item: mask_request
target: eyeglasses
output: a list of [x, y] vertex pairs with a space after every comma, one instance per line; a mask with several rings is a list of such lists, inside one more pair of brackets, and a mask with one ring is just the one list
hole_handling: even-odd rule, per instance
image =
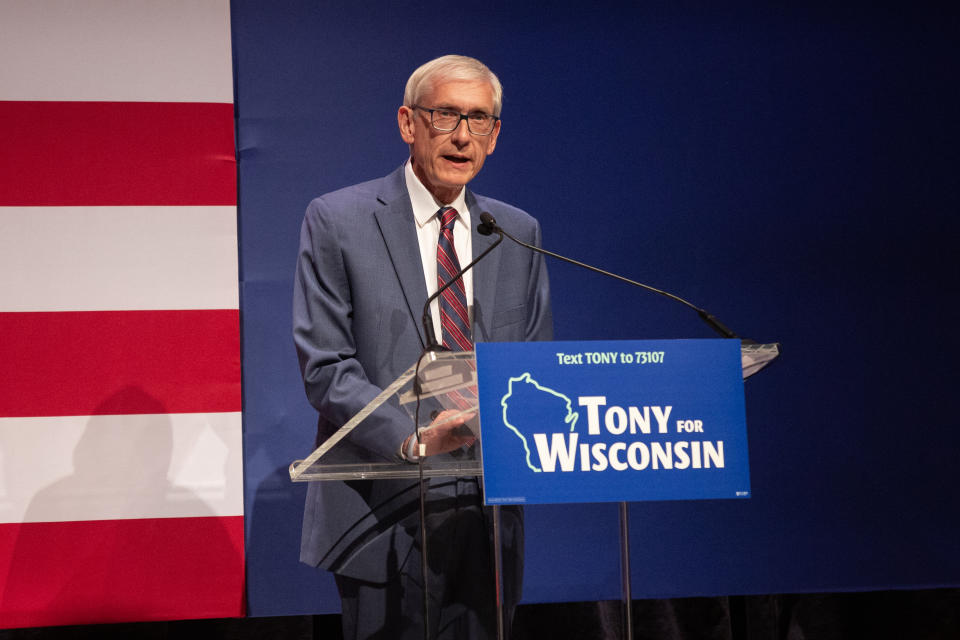
[[467, 114], [463, 114], [453, 110], [445, 109], [432, 109], [423, 107], [419, 105], [412, 105], [412, 108], [429, 112], [432, 126], [439, 131], [448, 132], [456, 130], [462, 120], [466, 120], [469, 132], [475, 135], [486, 136], [492, 133], [496, 123], [500, 118], [496, 116], [480, 112]]

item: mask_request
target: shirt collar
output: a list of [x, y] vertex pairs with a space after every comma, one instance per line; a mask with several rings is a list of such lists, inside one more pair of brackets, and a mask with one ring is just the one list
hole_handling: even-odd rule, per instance
[[[411, 202], [417, 226], [422, 227], [433, 219], [443, 205], [437, 203], [433, 196], [422, 183], [413, 171], [411, 162], [408, 158], [404, 170], [407, 189]], [[462, 188], [456, 199], [447, 206], [453, 207], [460, 214], [459, 220], [469, 228], [470, 221], [465, 199], [466, 188]]]

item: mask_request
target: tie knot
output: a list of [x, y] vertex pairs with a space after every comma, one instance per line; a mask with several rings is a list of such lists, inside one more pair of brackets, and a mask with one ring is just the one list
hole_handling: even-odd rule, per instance
[[457, 210], [451, 207], [445, 207], [440, 210], [440, 220], [441, 228], [445, 230], [452, 230], [455, 221], [459, 214], [458, 214]]

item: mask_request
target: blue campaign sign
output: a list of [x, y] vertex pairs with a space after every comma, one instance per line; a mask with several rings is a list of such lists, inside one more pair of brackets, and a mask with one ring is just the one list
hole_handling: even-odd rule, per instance
[[635, 341], [480, 343], [476, 345], [485, 499], [487, 504], [635, 501], [750, 497], [750, 488], [740, 347], [739, 340], [649, 340]]

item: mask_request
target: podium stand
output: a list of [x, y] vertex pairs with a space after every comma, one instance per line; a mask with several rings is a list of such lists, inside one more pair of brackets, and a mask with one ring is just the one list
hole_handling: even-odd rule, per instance
[[[358, 460], [356, 449], [347, 445], [351, 433], [356, 429], [363, 429], [364, 420], [388, 403], [401, 408], [410, 420], [410, 433], [415, 423], [421, 429], [426, 429], [441, 410], [454, 411], [449, 420], [478, 412], [477, 391], [477, 368], [473, 352], [428, 352], [306, 458], [292, 462], [288, 470], [292, 481], [335, 481], [468, 476], [483, 476], [482, 451], [479, 440], [475, 445], [450, 454], [420, 458], [419, 463]], [[632, 637], [628, 510], [626, 498], [620, 497], [620, 556], [626, 635]], [[780, 355], [779, 344], [742, 344], [740, 348], [742, 376], [745, 380], [762, 369]], [[503, 624], [499, 516], [499, 505], [493, 504], [495, 584], [498, 621], [498, 638], [503, 638]], [[479, 438], [478, 419], [474, 419], [466, 425]]]

